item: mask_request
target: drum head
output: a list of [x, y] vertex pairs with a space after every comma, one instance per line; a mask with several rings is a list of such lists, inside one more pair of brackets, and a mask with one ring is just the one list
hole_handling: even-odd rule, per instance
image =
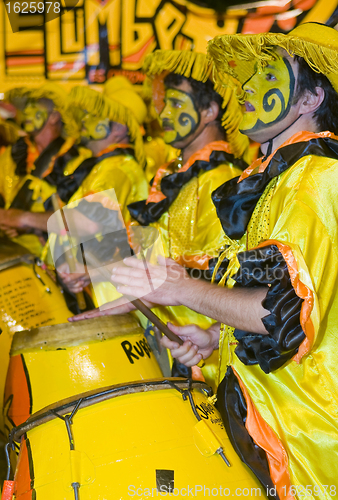
[[12, 356], [29, 352], [33, 350], [54, 350], [72, 346], [107, 340], [116, 337], [140, 333], [144, 332], [134, 317], [129, 313], [124, 315], [108, 316], [71, 323], [66, 323], [55, 325], [36, 328], [15, 333], [12, 344], [11, 355]]

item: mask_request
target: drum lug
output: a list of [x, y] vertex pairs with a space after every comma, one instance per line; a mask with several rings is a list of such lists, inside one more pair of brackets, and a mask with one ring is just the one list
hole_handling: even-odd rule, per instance
[[198, 449], [203, 456], [209, 457], [215, 454], [218, 453], [229, 467], [230, 465], [224, 454], [221, 442], [218, 439], [210, 428], [205, 421], [201, 420], [194, 426], [193, 435], [195, 444]]

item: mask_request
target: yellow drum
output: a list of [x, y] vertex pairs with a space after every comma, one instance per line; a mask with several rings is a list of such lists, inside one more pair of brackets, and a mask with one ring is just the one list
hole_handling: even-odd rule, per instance
[[145, 498], [169, 495], [180, 498], [189, 496], [199, 497], [214, 496], [231, 496], [251, 498], [264, 497], [258, 481], [237, 456], [229, 441], [219, 414], [208, 397], [209, 386], [201, 382], [194, 382], [190, 388], [186, 380], [172, 378], [115, 386], [85, 394], [58, 403], [34, 415], [25, 423], [13, 432], [15, 441], [22, 438], [20, 452], [14, 482], [14, 499], [36, 498], [40, 500], [91, 500]]
[[2, 414], [2, 405], [6, 375], [9, 361], [9, 352], [13, 336], [15, 332], [45, 325], [51, 325], [65, 322], [72, 314], [67, 307], [62, 292], [47, 272], [40, 267], [33, 255], [29, 254], [26, 249], [6, 238], [0, 236], [0, 332], [2, 332], [0, 336], [0, 428], [3, 429]]
[[31, 414], [53, 403], [86, 391], [124, 382], [161, 377], [162, 373], [154, 355], [144, 336], [142, 329], [132, 315], [123, 315], [119, 316], [110, 316], [78, 322], [44, 327], [16, 333], [13, 338], [10, 361], [6, 383], [5, 394], [6, 413], [8, 417], [7, 426], [16, 426], [24, 422]]

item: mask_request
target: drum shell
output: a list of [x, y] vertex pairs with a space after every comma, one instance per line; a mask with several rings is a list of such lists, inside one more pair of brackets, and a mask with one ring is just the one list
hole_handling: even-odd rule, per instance
[[[193, 398], [198, 407], [198, 413], [221, 445], [232, 466], [228, 467], [217, 453], [210, 454], [202, 453], [197, 428], [199, 423], [191, 408], [189, 400], [183, 401], [181, 393], [172, 388], [122, 395], [79, 410], [74, 417], [72, 427], [75, 449], [71, 451], [65, 423], [57, 417], [24, 433], [15, 477], [16, 489], [15, 499], [22, 500], [32, 493], [31, 484], [39, 500], [74, 500], [74, 494], [71, 484], [77, 481], [80, 485], [79, 496], [82, 500], [101, 500], [110, 498], [127, 499], [133, 496], [137, 498], [150, 498], [145, 489], [158, 488], [169, 480], [172, 488], [179, 490], [197, 485], [211, 489], [229, 489], [227, 496], [240, 496], [235, 489], [244, 490], [246, 498], [265, 497], [257, 480], [236, 454], [229, 441], [218, 413], [200, 389], [192, 389]], [[146, 494], [140, 495], [132, 494], [139, 487]], [[29, 468], [34, 471], [34, 481], [30, 482]], [[194, 496], [205, 497], [205, 491], [199, 491]]]
[[143, 330], [131, 315], [119, 315], [100, 318], [42, 328], [26, 332], [17, 333], [13, 340], [10, 363], [6, 381], [5, 398], [10, 404], [7, 413], [12, 424], [16, 426], [21, 424], [32, 414], [53, 403], [86, 391], [124, 382], [161, 377], [162, 373], [154, 355], [143, 334]]
[[62, 292], [46, 271], [37, 266], [37, 271], [41, 277], [41, 280], [37, 277], [32, 264], [20, 263], [0, 271], [0, 328], [2, 332], [0, 336], [0, 404], [1, 408], [0, 427], [3, 431], [3, 414], [2, 407], [6, 376], [9, 362], [9, 354], [13, 336], [15, 332], [45, 325], [52, 325], [66, 322], [69, 317], [73, 315], [67, 307]]

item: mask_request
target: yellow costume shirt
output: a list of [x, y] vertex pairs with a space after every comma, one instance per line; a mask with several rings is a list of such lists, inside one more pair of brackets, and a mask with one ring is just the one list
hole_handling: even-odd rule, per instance
[[[221, 225], [217, 217], [214, 205], [211, 196], [212, 192], [224, 182], [234, 177], [241, 175], [242, 171], [232, 163], [224, 158], [216, 167], [209, 170], [201, 170], [197, 176], [192, 178], [183, 186], [178, 195], [169, 208], [157, 221], [149, 224], [158, 230], [166, 257], [171, 257], [186, 267], [195, 268], [202, 278], [204, 272], [208, 271], [209, 260], [218, 256], [219, 250], [224, 247], [225, 240]], [[207, 328], [216, 321], [212, 319], [199, 314], [184, 306], [161, 306], [153, 309], [154, 313], [165, 323], [169, 321], [179, 326], [196, 323], [203, 328]], [[229, 153], [230, 149], [227, 143], [223, 141], [215, 141], [193, 155], [180, 171], [186, 171], [199, 160], [208, 161], [213, 151]], [[160, 187], [161, 181], [166, 175], [173, 173], [172, 166], [168, 165], [159, 170], [155, 178], [147, 203], [160, 201], [163, 197]], [[214, 385], [215, 374], [217, 366], [217, 353], [214, 353], [209, 359], [202, 371], [207, 382]]]
[[[220, 380], [225, 374], [227, 366], [231, 365], [247, 402], [246, 428], [256, 443], [267, 452], [270, 472], [280, 498], [330, 499], [336, 496], [338, 485], [338, 372], [336, 356], [338, 316], [338, 197], [338, 138], [329, 132], [316, 133], [298, 133], [262, 163], [258, 161], [243, 176], [244, 182], [246, 177], [265, 173], [276, 157], [279, 164], [292, 158], [292, 164], [278, 175], [271, 177], [251, 216], [246, 233], [239, 241], [232, 241], [227, 252], [233, 277], [239, 286], [258, 286], [261, 279], [252, 280], [252, 270], [272, 270], [273, 248], [284, 259], [295, 295], [292, 306], [279, 302], [280, 311], [274, 306], [273, 314], [280, 315], [280, 325], [270, 315], [266, 319], [271, 326], [268, 336], [241, 332], [226, 326], [220, 340]], [[280, 353], [271, 340], [273, 329], [286, 330]], [[295, 350], [287, 333], [297, 328], [295, 316], [303, 339]], [[239, 268], [239, 261], [242, 272], [246, 265], [249, 273], [243, 278], [233, 275]], [[257, 255], [258, 246], [259, 256], [251, 266], [249, 257]], [[280, 289], [276, 296], [283, 296], [284, 291]], [[229, 279], [228, 286], [235, 284]], [[264, 258], [264, 265], [258, 260]]]

